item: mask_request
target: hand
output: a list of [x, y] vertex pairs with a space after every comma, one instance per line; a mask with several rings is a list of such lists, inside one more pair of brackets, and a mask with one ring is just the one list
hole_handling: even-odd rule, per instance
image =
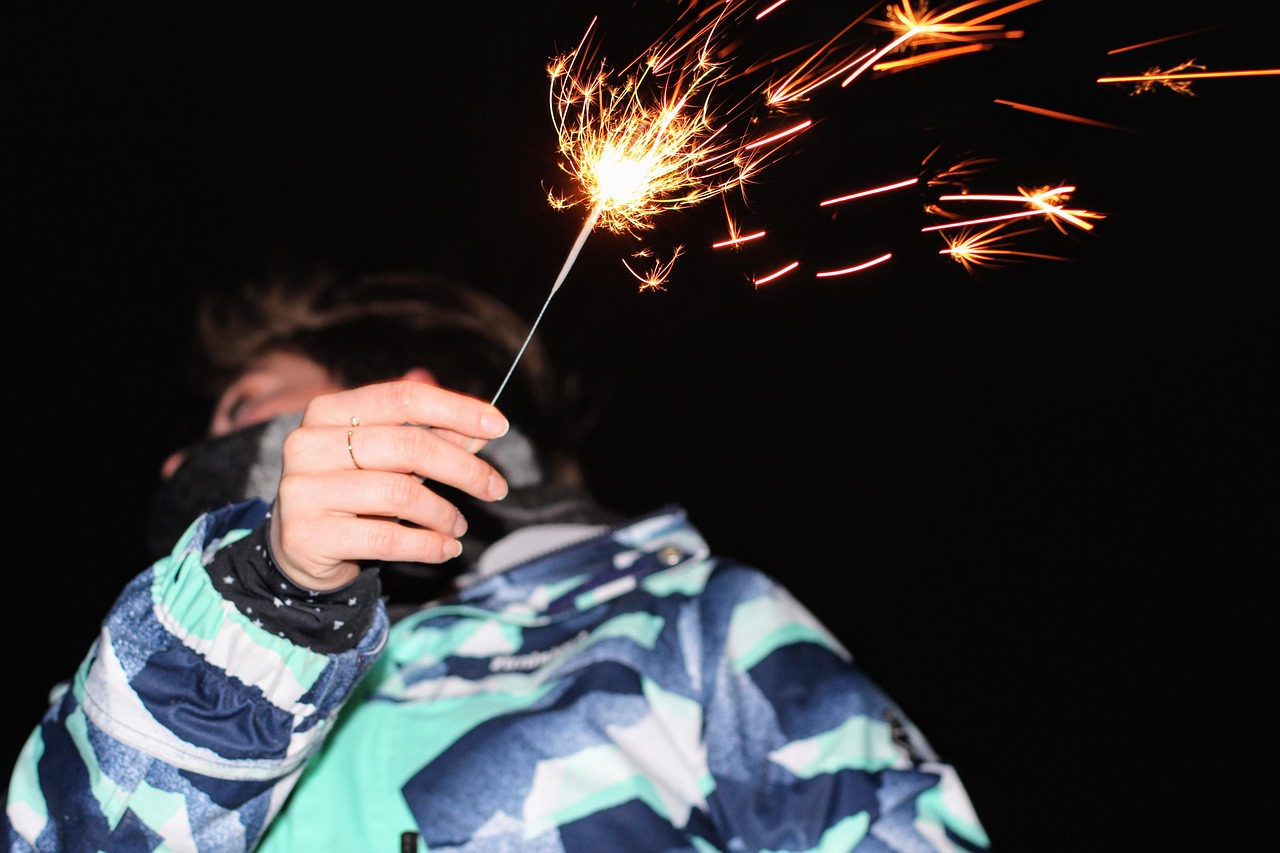
[[403, 379], [317, 396], [308, 404], [300, 426], [286, 438], [283, 453], [283, 473], [271, 521], [270, 540], [276, 562], [289, 578], [306, 589], [323, 590], [338, 588], [356, 578], [360, 559], [440, 563], [459, 555], [466, 522], [454, 505], [422, 484], [424, 478], [453, 486], [482, 500], [499, 500], [507, 494], [507, 483], [494, 468], [471, 452], [507, 432], [508, 421], [489, 403], [424, 382]]

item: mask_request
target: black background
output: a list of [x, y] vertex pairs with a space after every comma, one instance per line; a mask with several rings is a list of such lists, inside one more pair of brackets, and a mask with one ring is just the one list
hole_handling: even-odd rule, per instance
[[[724, 227], [717, 201], [661, 220], [643, 241], [595, 232], [538, 328], [561, 366], [581, 379], [597, 412], [584, 452], [590, 480], [604, 501], [630, 513], [682, 502], [719, 552], [747, 559], [785, 581], [846, 643], [959, 769], [997, 847], [1006, 850], [1150, 849], [1202, 839], [1226, 850], [1260, 838], [1268, 821], [1275, 656], [1268, 577], [1276, 567], [1273, 432], [1276, 178], [1273, 131], [1280, 77], [1200, 80], [1191, 96], [1098, 84], [1095, 79], [1195, 59], [1212, 71], [1277, 68], [1276, 13], [1257, 4], [1187, 6], [1046, 0], [1003, 19], [1027, 34], [990, 52], [863, 81], [807, 106], [822, 123], [750, 192], [778, 256], [701, 250]], [[48, 686], [74, 669], [117, 589], [141, 566], [139, 518], [162, 457], [201, 427], [181, 388], [183, 347], [197, 290], [255, 274], [279, 259], [317, 254], [352, 269], [437, 268], [491, 288], [532, 320], [581, 225], [581, 212], [551, 211], [543, 192], [560, 181], [546, 95], [546, 60], [573, 45], [598, 10], [604, 54], [630, 50], [650, 19], [620, 4], [403, 4], [360, 8], [49, 4], [6, 15], [13, 56], [7, 127], [7, 326], [9, 497], [10, 708], [6, 762], [40, 714]], [[1060, 235], [1053, 249], [1069, 257], [970, 274], [938, 253], [915, 191], [818, 215], [814, 200], [914, 175], [933, 146], [998, 158], [975, 191], [1071, 182], [1073, 205], [1107, 214], [1094, 231]], [[664, 292], [641, 293], [619, 262], [640, 245], [688, 245]], [[819, 281], [811, 273], [886, 252], [893, 261], [854, 277]], [[755, 289], [748, 277], [792, 256], [805, 264], [794, 277]], [[998, 98], [1072, 113], [1123, 129], [1051, 119], [993, 103]], [[817, 24], [829, 4], [792, 0], [779, 15]], [[1185, 37], [1110, 56], [1107, 50], [1183, 33]], [[645, 4], [660, 21], [676, 4]]]

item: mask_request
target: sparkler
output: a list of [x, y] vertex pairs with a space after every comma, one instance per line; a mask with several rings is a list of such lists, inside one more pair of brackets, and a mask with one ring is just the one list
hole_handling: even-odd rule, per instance
[[[590, 207], [586, 219], [527, 336], [491, 402], [495, 402], [509, 380], [554, 295], [562, 285], [590, 233], [598, 225], [615, 232], [634, 232], [650, 228], [652, 218], [660, 213], [688, 207], [745, 185], [782, 144], [808, 128], [812, 122], [800, 121], [758, 136], [748, 120], [752, 112], [745, 104], [721, 99], [721, 91], [732, 78], [729, 67], [719, 58], [728, 48], [728, 25], [744, 4], [727, 1], [705, 21], [693, 20], [650, 48], [645, 55], [617, 73], [594, 59], [589, 40], [596, 22], [592, 22], [576, 49], [550, 62], [550, 106], [563, 170], [572, 178], [577, 190], [568, 196], [548, 194], [553, 208]], [[644, 276], [627, 267], [648, 288], [658, 288], [680, 251]]]
[[[779, 107], [808, 99], [816, 89], [839, 78], [843, 88], [871, 69], [908, 67], [989, 47], [994, 40], [1020, 37], [994, 20], [1000, 15], [1041, 1], [1015, 0], [989, 10], [995, 0], [971, 0], [938, 12], [907, 0], [887, 6], [885, 19], [866, 21], [895, 35], [887, 44], [873, 50], [847, 48], [843, 39], [866, 15], [855, 19], [792, 70], [738, 98], [725, 92], [735, 82], [772, 64], [768, 62], [738, 71], [731, 65], [737, 38], [730, 25], [747, 17], [747, 2], [725, 0], [702, 8], [691, 2], [673, 29], [638, 58], [617, 72], [596, 58], [590, 40], [597, 22], [593, 20], [575, 49], [552, 60], [547, 69], [551, 82], [549, 100], [562, 168], [572, 180], [574, 190], [566, 195], [548, 193], [548, 201], [556, 210], [584, 206], [589, 212], [524, 342], [491, 402], [497, 402], [552, 300], [564, 282], [591, 232], [599, 225], [617, 233], [649, 230], [653, 217], [744, 188], [784, 144], [813, 126], [809, 119], [762, 131], [761, 113], [776, 118]], [[642, 273], [627, 265], [644, 289], [659, 289], [683, 249], [678, 248], [669, 261]], [[890, 257], [887, 253], [870, 261], [820, 273], [821, 277], [843, 275], [882, 263]], [[881, 67], [881, 59], [910, 47], [924, 49], [946, 45]], [[757, 287], [797, 268], [798, 260], [755, 280]], [[730, 237], [716, 246], [736, 246], [763, 233], [739, 237], [731, 221]], [[758, 21], [782, 8], [782, 0], [749, 17]]]
[[[784, 146], [814, 127], [809, 119], [782, 120], [783, 114], [810, 102], [819, 89], [838, 82], [842, 89], [867, 74], [896, 72], [994, 48], [995, 44], [1024, 36], [996, 19], [1041, 0], [964, 0], [931, 10], [924, 0], [895, 0], [875, 19], [869, 9], [828, 38], [740, 68], [736, 63], [743, 37], [734, 25], [787, 13], [786, 0], [760, 5], [742, 0], [688, 0], [668, 34], [616, 71], [596, 55], [592, 41], [598, 20], [591, 21], [577, 46], [548, 64], [550, 112], [557, 138], [560, 166], [569, 178], [570, 191], [547, 193], [553, 209], [585, 208], [583, 224], [493, 402], [501, 395], [551, 303], [596, 227], [634, 236], [652, 228], [655, 217], [744, 189]], [[1039, 220], [1066, 234], [1067, 225], [1087, 232], [1101, 213], [1065, 207], [1074, 185], [1018, 190], [1018, 195], [968, 193], [967, 181], [992, 160], [969, 157], [949, 169], [826, 198], [819, 206], [833, 206], [896, 190], [951, 185], [966, 191], [940, 197], [924, 211], [950, 220], [920, 230], [945, 232], [946, 253], [970, 270], [1016, 256], [1061, 259], [1053, 255], [1012, 250], [1009, 241], [1032, 230], [1006, 231], [1007, 224]], [[1098, 82], [1159, 83], [1185, 91], [1189, 80], [1210, 76], [1274, 74], [1277, 70], [1189, 74], [1187, 64], [1170, 72], [1152, 71], [1137, 78], [1099, 78]], [[655, 260], [647, 271], [622, 262], [644, 291], [661, 289], [685, 247], [677, 246], [666, 261]], [[965, 219], [941, 207], [942, 202], [1016, 204], [1018, 210]], [[737, 249], [763, 241], [765, 230], [742, 232], [726, 205], [729, 235], [710, 247]], [[995, 101], [1018, 110], [1114, 130], [1128, 130], [1117, 125], [1012, 101]], [[839, 277], [883, 264], [893, 257], [886, 252], [866, 260], [815, 272], [817, 278]], [[752, 280], [757, 287], [787, 276], [801, 265], [794, 259]], [[856, 35], [867, 28], [889, 36], [883, 43]], [[771, 76], [758, 84], [748, 79], [763, 72]], [[790, 69], [774, 70], [784, 62], [796, 62]], [[653, 258], [647, 250], [632, 257]]]

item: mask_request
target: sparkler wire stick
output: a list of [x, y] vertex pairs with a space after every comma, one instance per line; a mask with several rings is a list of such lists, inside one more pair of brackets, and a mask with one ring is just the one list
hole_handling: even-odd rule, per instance
[[553, 285], [507, 373], [490, 401], [491, 405], [495, 405], [499, 396], [506, 386], [531, 340], [551, 300], [562, 285], [602, 212], [602, 205], [596, 205], [588, 216], [555, 280]]
[[[489, 401], [494, 406], [516, 369], [553, 297], [562, 285], [602, 212], [602, 205], [596, 205], [587, 218], [562, 266], [546, 299], [531, 326], [512, 363], [494, 395]], [[470, 451], [476, 441], [474, 437], [468, 440], [465, 450]]]

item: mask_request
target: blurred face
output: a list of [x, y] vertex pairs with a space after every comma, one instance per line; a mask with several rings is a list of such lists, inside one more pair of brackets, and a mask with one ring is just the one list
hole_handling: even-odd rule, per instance
[[[290, 352], [273, 352], [254, 360], [248, 367], [223, 393], [216, 404], [207, 434], [208, 438], [218, 438], [252, 425], [264, 422], [278, 416], [302, 410], [314, 397], [344, 388], [325, 369], [304, 356]], [[162, 465], [161, 475], [165, 480], [173, 475], [185, 458], [185, 451], [178, 451], [168, 457]]]
[[304, 356], [289, 352], [273, 352], [256, 359], [222, 394], [215, 407], [209, 430], [209, 437], [217, 437], [286, 413], [302, 410], [311, 399], [322, 394], [343, 389], [327, 370]]

